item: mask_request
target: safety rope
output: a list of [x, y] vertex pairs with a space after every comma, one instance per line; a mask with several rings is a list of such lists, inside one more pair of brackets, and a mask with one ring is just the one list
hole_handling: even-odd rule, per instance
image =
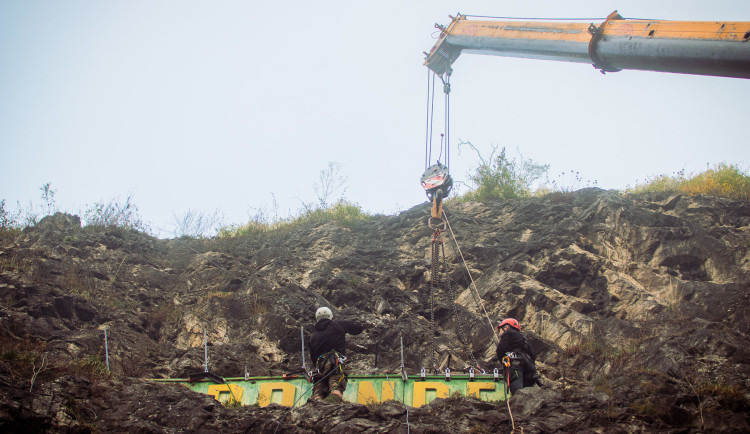
[[[442, 231], [446, 230], [444, 225], [442, 230], [438, 224], [433, 232], [432, 243], [431, 274], [430, 299], [430, 328], [432, 347], [434, 373], [438, 373], [436, 354], [434, 315], [434, 299], [436, 291], [445, 284], [452, 309], [453, 317], [458, 329], [457, 337], [463, 348], [470, 356], [474, 367], [481, 369], [469, 344], [457, 307], [456, 296], [448, 276], [447, 263], [442, 235]], [[442, 262], [439, 260], [442, 256]]]
[[478, 308], [482, 310], [487, 320], [493, 337], [496, 343], [499, 343], [499, 339], [496, 334], [495, 328], [486, 310], [483, 302], [470, 271], [451, 226], [447, 214], [443, 210], [443, 218], [450, 233], [465, 269], [469, 277], [470, 283], [469, 288], [471, 293]]
[[[411, 433], [410, 432], [409, 413], [408, 407], [405, 403], [405, 397], [406, 387], [402, 388], [402, 401], [401, 401], [404, 406], [406, 413], [407, 434]], [[390, 380], [387, 371], [385, 374], [388, 383], [391, 388], [394, 398], [396, 395], [395, 388]]]
[[[475, 357], [464, 331], [463, 324], [460, 318], [457, 307], [457, 301], [449, 278], [446, 278], [446, 285], [451, 303], [454, 321], [455, 321], [458, 329], [458, 338], [463, 346], [465, 351], [468, 352], [472, 360], [473, 366], [481, 370], [481, 368]], [[445, 253], [444, 248], [442, 250], [444, 275], [447, 275]]]
[[332, 375], [335, 370], [331, 369], [329, 373], [325, 376], [311, 385], [301, 394], [299, 396], [294, 402], [290, 408], [285, 411], [279, 419], [275, 421], [276, 423], [276, 427], [273, 432], [276, 433], [278, 429], [281, 425], [281, 421], [293, 410], [298, 402], [316, 385], [327, 378], [328, 376]]

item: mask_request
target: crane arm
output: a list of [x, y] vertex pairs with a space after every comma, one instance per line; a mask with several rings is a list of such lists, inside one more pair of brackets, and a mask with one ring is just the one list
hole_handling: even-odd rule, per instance
[[649, 20], [626, 20], [615, 11], [600, 25], [575, 22], [472, 20], [460, 14], [446, 27], [435, 25], [442, 31], [438, 41], [427, 55], [425, 65], [439, 75], [446, 73], [462, 52], [524, 58], [589, 63], [604, 72], [613, 72], [629, 69], [743, 78], [750, 78], [750, 22], [705, 22]]

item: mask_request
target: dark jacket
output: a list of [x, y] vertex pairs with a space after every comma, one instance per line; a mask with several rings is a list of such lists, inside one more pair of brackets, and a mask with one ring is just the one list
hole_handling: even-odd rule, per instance
[[529, 356], [533, 363], [535, 360], [535, 355], [531, 347], [520, 332], [512, 328], [510, 328], [502, 334], [500, 341], [497, 347], [497, 355], [500, 362], [507, 352], [522, 352]]
[[315, 326], [310, 341], [310, 355], [313, 363], [316, 363], [319, 356], [327, 353], [334, 349], [340, 354], [345, 355], [346, 345], [345, 335], [348, 333], [354, 335], [360, 334], [365, 329], [362, 325], [353, 321], [337, 320], [321, 319]]

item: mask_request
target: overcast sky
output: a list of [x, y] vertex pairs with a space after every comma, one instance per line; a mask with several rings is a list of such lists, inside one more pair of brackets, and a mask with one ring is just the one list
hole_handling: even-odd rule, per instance
[[[313, 186], [328, 162], [339, 162], [348, 181], [347, 198], [372, 213], [394, 214], [426, 201], [418, 180], [424, 168], [427, 74], [423, 59], [436, 40], [435, 22], [447, 25], [455, 13], [518, 17], [603, 18], [615, 9], [626, 17], [683, 20], [750, 21], [749, 0], [703, 1], [638, 0], [546, 1], [276, 1], [5, 1], [0, 2], [0, 199], [6, 199], [6, 208], [41, 202], [39, 187], [50, 181], [58, 208], [75, 213], [93, 203], [132, 194], [144, 218], [163, 237], [174, 229], [173, 217], [190, 209], [208, 213], [221, 209], [228, 223], [243, 223], [260, 208], [270, 209], [274, 195], [282, 215], [316, 199]], [[487, 154], [493, 143], [550, 166], [550, 180], [571, 169], [603, 188], [622, 189], [650, 176], [678, 171], [699, 172], [709, 164], [727, 162], [750, 168], [749, 118], [750, 80], [634, 71], [600, 74], [591, 65], [463, 54], [454, 65], [451, 99], [451, 141], [468, 140]], [[451, 172], [460, 181], [477, 162], [476, 154], [452, 148]]]

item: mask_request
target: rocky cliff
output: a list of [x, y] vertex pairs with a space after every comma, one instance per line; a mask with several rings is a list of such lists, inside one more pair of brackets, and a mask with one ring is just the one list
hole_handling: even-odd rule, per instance
[[[0, 427], [3, 431], [142, 432], [220, 431], [333, 432], [510, 432], [514, 426], [526, 432], [580, 432], [703, 431], [747, 432], [750, 428], [750, 203], [707, 197], [630, 197], [594, 188], [521, 201], [445, 204], [451, 231], [444, 234], [447, 283], [436, 280], [435, 300], [431, 303], [431, 232], [427, 227], [428, 203], [394, 216], [374, 216], [350, 228], [328, 223], [297, 225], [235, 238], [158, 240], [141, 233], [115, 228], [81, 227], [78, 217], [56, 213], [20, 234], [3, 233], [0, 242]], [[394, 402], [370, 406], [314, 403], [292, 411], [280, 406], [229, 408], [181, 386], [155, 383], [147, 379], [179, 377], [204, 370], [203, 332], [207, 332], [210, 371], [222, 376], [275, 375], [300, 370], [300, 325], [311, 331], [315, 309], [322, 304], [330, 306], [338, 318], [357, 319], [367, 325], [366, 333], [349, 338], [350, 373], [398, 372], [400, 337], [405, 346], [407, 372], [433, 365], [432, 346], [440, 363], [450, 353], [454, 371], [475, 360], [486, 369], [498, 366], [490, 323], [509, 316], [518, 319], [538, 354], [538, 366], [547, 387], [523, 389], [506, 405], [453, 397], [414, 410]], [[106, 328], [110, 373], [105, 366], [104, 329]], [[431, 315], [437, 332], [429, 333]]]

